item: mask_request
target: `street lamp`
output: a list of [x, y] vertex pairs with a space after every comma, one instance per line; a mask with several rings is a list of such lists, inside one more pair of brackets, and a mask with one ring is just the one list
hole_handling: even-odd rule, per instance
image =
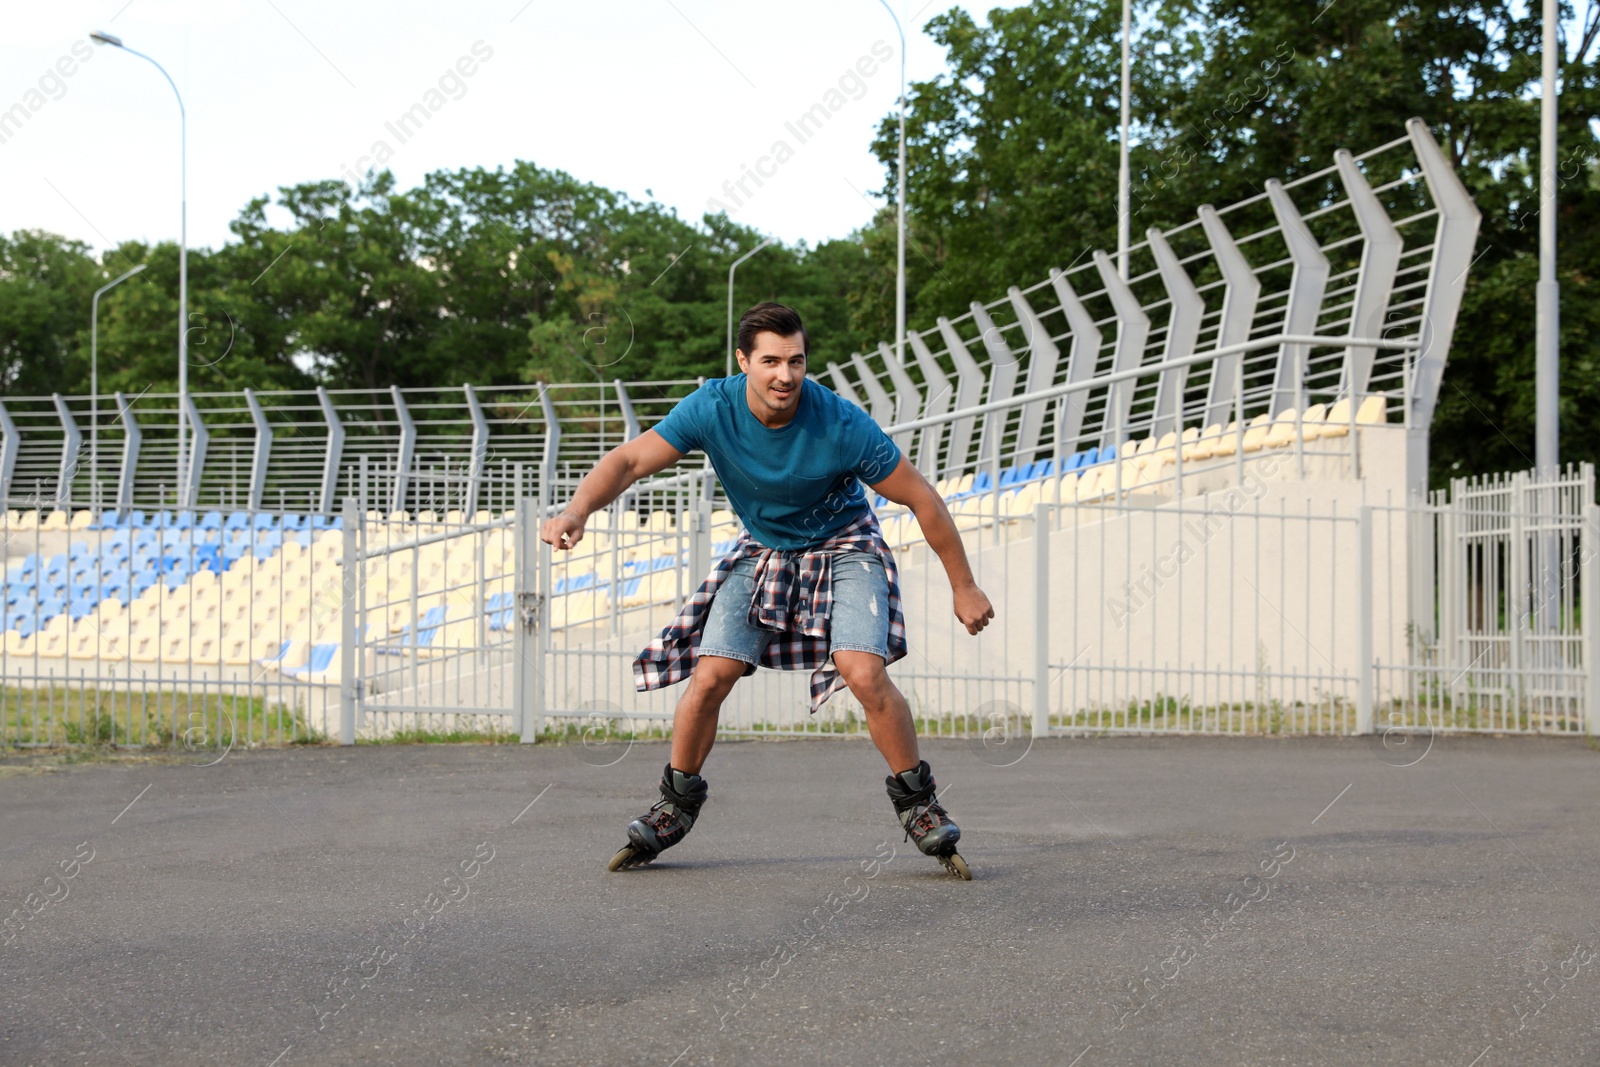
[[737, 267], [773, 242], [776, 238], [770, 237], [764, 240], [749, 252], [735, 260], [729, 269], [728, 282], [728, 330], [726, 371], [724, 376], [731, 377], [733, 373], [735, 338], [734, 340], [733, 297], [734, 274]]
[[1123, 0], [1122, 8], [1120, 111], [1118, 213], [1118, 273], [1125, 282], [1129, 276], [1129, 252], [1131, 239], [1129, 142], [1130, 106], [1130, 54], [1131, 0]]
[[1539, 280], [1536, 289], [1536, 466], [1540, 477], [1556, 478], [1559, 459], [1559, 283], [1556, 276], [1557, 67], [1560, 47], [1558, 41], [1559, 16], [1556, 0], [1543, 0], [1542, 92], [1541, 102]]
[[906, 55], [905, 37], [900, 20], [886, 0], [879, 1], [895, 22], [900, 41], [900, 92], [898, 100], [899, 118], [899, 132], [897, 170], [897, 266], [895, 347], [898, 361], [904, 366], [904, 342], [906, 331], [906, 91], [905, 65]]
[[163, 75], [173, 89], [180, 111], [180, 241], [179, 286], [180, 316], [178, 338], [179, 407], [177, 427], [178, 443], [177, 470], [181, 499], [187, 503], [187, 488], [189, 481], [187, 466], [187, 327], [186, 212], [186, 110], [175, 82], [160, 64], [149, 56], [127, 47], [118, 36], [97, 30], [89, 36], [98, 44], [110, 45], [151, 62]]
[[91, 495], [98, 482], [98, 395], [97, 346], [98, 301], [102, 295], [122, 282], [146, 269], [147, 264], [139, 264], [94, 292], [91, 304]]
[[[1543, 22], [1541, 88], [1539, 280], [1536, 287], [1535, 436], [1535, 479], [1552, 483], [1559, 477], [1559, 354], [1560, 288], [1556, 273], [1557, 119], [1557, 95], [1559, 10], [1556, 0], [1544, 0], [1542, 7]], [[1539, 582], [1538, 631], [1553, 633], [1559, 629], [1560, 572], [1562, 567], [1557, 536], [1547, 532], [1540, 547], [1543, 558]], [[1539, 493], [1536, 517], [1553, 521], [1557, 508], [1553, 486]], [[1557, 666], [1559, 653], [1551, 651], [1549, 655]]]

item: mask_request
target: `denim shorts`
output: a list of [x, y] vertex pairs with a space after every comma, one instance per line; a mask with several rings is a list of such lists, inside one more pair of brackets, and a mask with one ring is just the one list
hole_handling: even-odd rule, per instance
[[[860, 651], [876, 654], [887, 662], [889, 621], [887, 580], [882, 561], [876, 553], [848, 550], [834, 554], [832, 562], [833, 604], [830, 627], [830, 651]], [[750, 624], [749, 614], [759, 556], [744, 556], [737, 560], [713, 602], [699, 642], [699, 655], [712, 655], [757, 665], [767, 645], [777, 634]]]

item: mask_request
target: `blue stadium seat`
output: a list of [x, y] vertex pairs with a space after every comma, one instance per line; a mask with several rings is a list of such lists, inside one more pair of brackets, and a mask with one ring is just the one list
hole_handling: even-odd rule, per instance
[[338, 643], [326, 643], [313, 646], [312, 652], [306, 665], [296, 668], [284, 668], [283, 673], [293, 675], [322, 672], [328, 668], [339, 648]]
[[246, 512], [234, 511], [227, 516], [223, 525], [224, 530], [229, 531], [249, 529], [250, 525], [250, 517]]
[[294, 513], [287, 513], [282, 516], [281, 525], [281, 529], [286, 532], [291, 531], [297, 531], [307, 528], [305, 517]]
[[263, 560], [271, 558], [282, 545], [282, 534], [277, 531], [266, 531], [254, 545], [253, 550], [257, 558]]
[[220, 530], [222, 525], [223, 518], [221, 512], [213, 510], [205, 513], [197, 524], [197, 528], [203, 530]]
[[264, 665], [269, 665], [280, 663], [287, 654], [293, 643], [291, 640], [285, 640], [281, 642], [279, 650], [272, 656], [264, 657], [258, 661]]
[[425, 648], [430, 646], [445, 622], [447, 613], [445, 607], [435, 607], [429, 609], [423, 616], [418, 627], [414, 629], [410, 624], [403, 628], [397, 640], [384, 647], [380, 647], [376, 651], [381, 654], [399, 655], [413, 647]]
[[275, 529], [276, 519], [271, 513], [261, 513], [256, 513], [251, 524], [251, 528], [258, 531]]

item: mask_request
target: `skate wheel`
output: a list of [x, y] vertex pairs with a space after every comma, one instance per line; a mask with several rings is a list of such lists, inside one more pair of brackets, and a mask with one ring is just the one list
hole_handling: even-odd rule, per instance
[[962, 879], [970, 881], [972, 877], [970, 870], [964, 859], [958, 853], [952, 852], [944, 856], [939, 857], [941, 863], [948, 871]]
[[613, 872], [647, 864], [653, 857], [642, 853], [630, 844], [625, 846], [613, 856], [607, 865], [607, 870]]

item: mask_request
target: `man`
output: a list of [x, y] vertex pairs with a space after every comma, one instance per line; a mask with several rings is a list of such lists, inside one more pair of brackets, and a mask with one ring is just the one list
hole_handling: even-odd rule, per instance
[[908, 837], [959, 877], [971, 877], [955, 846], [961, 833], [939, 802], [930, 766], [921, 758], [908, 702], [887, 676], [886, 665], [907, 654], [895, 564], [861, 485], [911, 510], [951, 581], [956, 618], [975, 636], [995, 615], [989, 601], [975, 582], [958, 532], [941, 498], [870, 417], [806, 375], [809, 340], [798, 313], [783, 305], [763, 302], [740, 317], [737, 357], [741, 375], [709, 381], [679, 403], [655, 428], [606, 454], [580, 485], [564, 512], [542, 524], [541, 539], [566, 550], [580, 542], [587, 519], [639, 479], [661, 471], [696, 449], [706, 452], [746, 531], [675, 620], [634, 662], [640, 690], [690, 679], [676, 708], [669, 761], [660, 784], [661, 800], [627, 828], [629, 842], [610, 863], [611, 871], [646, 863], [688, 834], [709, 792], [700, 771], [713, 745], [720, 707], [738, 679], [757, 667], [812, 668], [812, 711], [843, 685], [861, 702], [872, 739], [889, 765], [887, 790]]

